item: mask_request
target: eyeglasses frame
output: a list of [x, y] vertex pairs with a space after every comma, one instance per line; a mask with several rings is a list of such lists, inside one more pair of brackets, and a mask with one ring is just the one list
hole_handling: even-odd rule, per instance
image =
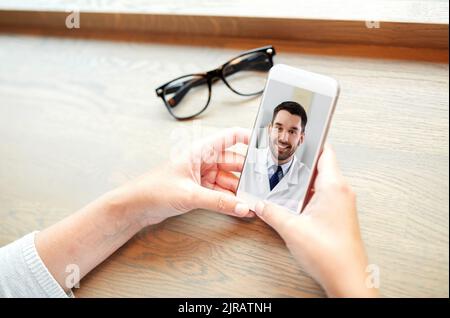
[[[273, 58], [276, 54], [275, 48], [271, 45], [257, 48], [243, 52], [237, 56], [229, 60], [217, 68], [213, 70], [203, 73], [198, 73], [181, 76], [170, 81], [156, 88], [155, 92], [158, 97], [162, 98], [164, 104], [169, 112], [175, 119], [180, 120], [186, 120], [191, 119], [199, 115], [205, 111], [209, 105], [211, 99], [212, 85], [217, 80], [222, 80], [229, 89], [235, 93], [241, 96], [255, 96], [261, 94], [265, 89], [255, 93], [247, 94], [241, 93], [232, 88], [225, 78], [223, 71], [226, 67], [230, 65], [233, 61], [243, 56], [259, 52], [267, 54], [270, 63], [270, 67], [274, 66], [273, 62]], [[194, 77], [192, 76], [205, 77], [208, 88], [208, 99], [203, 109], [195, 114], [188, 116], [180, 117], [175, 115], [172, 110], [172, 106], [168, 104], [164, 95], [165, 88], [172, 83], [186, 77]]]

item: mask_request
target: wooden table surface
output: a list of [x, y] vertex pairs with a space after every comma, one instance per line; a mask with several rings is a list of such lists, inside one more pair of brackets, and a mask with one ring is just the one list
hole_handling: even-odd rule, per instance
[[[196, 121], [178, 122], [172, 119], [153, 91], [156, 86], [180, 75], [212, 69], [239, 52], [238, 48], [203, 47], [178, 44], [138, 43], [1, 34], [0, 43], [0, 245], [6, 244], [33, 230], [41, 229], [72, 213], [103, 193], [169, 159], [174, 133], [181, 129], [186, 133], [198, 137], [229, 126], [252, 127], [260, 98], [248, 99], [235, 95], [220, 84], [214, 87], [210, 108]], [[382, 296], [388, 297], [449, 296], [449, 71], [447, 63], [421, 62], [309, 54], [278, 48], [276, 61], [332, 76], [340, 81], [342, 90], [328, 140], [335, 147], [342, 169], [357, 193], [361, 227], [371, 263], [380, 266]], [[199, 209], [143, 230], [85, 278], [75, 293], [77, 297], [158, 296], [201, 297], [222, 296], [265, 297], [276, 296], [311, 297], [324, 296], [323, 290], [295, 263], [278, 235], [259, 220], [242, 220]]]

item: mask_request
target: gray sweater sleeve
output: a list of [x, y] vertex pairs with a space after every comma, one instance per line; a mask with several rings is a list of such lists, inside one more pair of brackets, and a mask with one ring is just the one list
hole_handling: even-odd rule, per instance
[[33, 232], [10, 244], [0, 248], [0, 297], [73, 297], [72, 291], [66, 293], [50, 273], [38, 254], [35, 244], [35, 236], [37, 232]]

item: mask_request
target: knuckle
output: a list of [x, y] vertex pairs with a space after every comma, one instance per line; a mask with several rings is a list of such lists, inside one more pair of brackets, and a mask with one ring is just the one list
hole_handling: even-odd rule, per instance
[[283, 225], [282, 228], [283, 233], [292, 233], [297, 231], [297, 218], [293, 217], [290, 217], [285, 220]]
[[339, 190], [340, 184], [337, 180], [327, 180], [326, 184], [324, 184], [324, 189], [327, 191], [333, 192], [337, 192]]
[[199, 200], [200, 198], [198, 193], [191, 188], [187, 188], [189, 189], [185, 189], [185, 193], [187, 202], [191, 205], [195, 202], [199, 202]]
[[338, 190], [340, 195], [348, 200], [348, 202], [351, 202], [352, 204], [356, 204], [356, 194], [353, 189], [348, 182], [343, 182], [339, 185]]
[[338, 186], [339, 193], [340, 192], [344, 194], [349, 194], [351, 191], [352, 190], [350, 186], [347, 182], [341, 182]]
[[347, 196], [352, 197], [354, 196], [354, 192], [352, 188], [348, 182], [342, 182], [339, 188], [339, 191], [343, 194]]
[[353, 204], [356, 204], [357, 198], [356, 193], [353, 189], [353, 188], [350, 187], [349, 190], [348, 195], [350, 199]]
[[353, 189], [351, 187], [349, 183], [344, 180], [333, 180], [335, 181], [331, 181], [328, 185], [328, 189], [334, 192], [345, 195], [352, 196], [354, 195]]
[[218, 198], [216, 207], [218, 211], [222, 211], [221, 212], [226, 210], [226, 199], [224, 194], [220, 194]]

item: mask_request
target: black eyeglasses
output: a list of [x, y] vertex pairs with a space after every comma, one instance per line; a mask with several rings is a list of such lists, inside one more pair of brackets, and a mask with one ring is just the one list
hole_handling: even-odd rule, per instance
[[266, 80], [266, 74], [273, 65], [273, 57], [276, 53], [272, 46], [266, 46], [244, 52], [216, 69], [205, 73], [192, 74], [183, 76], [175, 79], [161, 86], [156, 89], [156, 94], [163, 99], [165, 106], [173, 117], [180, 120], [193, 118], [203, 112], [207, 107], [211, 98], [211, 88], [212, 84], [221, 79], [231, 91], [242, 96], [254, 96], [262, 93], [264, 89]]

